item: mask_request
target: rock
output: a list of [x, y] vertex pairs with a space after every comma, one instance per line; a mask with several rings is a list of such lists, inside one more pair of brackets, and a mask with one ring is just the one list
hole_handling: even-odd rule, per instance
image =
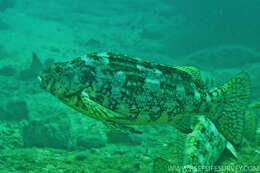
[[25, 101], [21, 100], [11, 100], [6, 103], [5, 110], [3, 110], [5, 115], [1, 117], [3, 118], [3, 120], [11, 121], [15, 121], [28, 120], [29, 118], [29, 111], [27, 107], [27, 103]]
[[24, 145], [23, 138], [21, 134], [21, 126], [22, 128], [23, 124], [12, 124], [0, 121], [0, 149], [7, 149], [22, 148]]
[[95, 47], [100, 47], [102, 45], [101, 42], [95, 39], [92, 38], [90, 39], [86, 42], [86, 46]]
[[106, 143], [106, 142], [103, 138], [99, 137], [101, 138], [94, 136], [79, 136], [77, 139], [77, 147], [90, 149], [91, 148], [100, 148], [105, 147]]
[[[7, 23], [2, 20], [1, 19], [0, 17], [0, 30], [7, 30], [11, 28], [11, 26]], [[0, 53], [1, 55], [1, 51]], [[1, 60], [1, 56], [0, 58]], [[0, 48], [1, 48], [1, 47], [0, 46]]]
[[24, 139], [25, 147], [48, 147], [60, 149], [71, 149], [72, 147], [71, 130], [70, 128], [71, 124], [69, 117], [65, 114], [62, 116], [50, 117], [46, 119], [37, 120], [33, 120], [28, 123], [28, 125], [23, 128], [23, 135]]
[[[4, 48], [1, 44], [0, 47], [0, 61], [2, 59], [6, 59], [4, 58], [9, 57], [9, 54], [5, 48], [5, 46]], [[3, 27], [3, 23], [2, 22], [0, 17], [0, 30], [4, 29], [1, 27]]]
[[1, 68], [0, 69], [0, 75], [5, 76], [14, 76], [16, 74], [16, 70], [11, 66], [7, 65], [9, 66], [5, 66]]
[[119, 131], [115, 130], [110, 130], [106, 132], [107, 140], [108, 143], [119, 144], [132, 145], [136, 146], [134, 145], [139, 145], [141, 144], [141, 140], [137, 140], [140, 138], [137, 139], [137, 136], [133, 136], [129, 134], [123, 133]]
[[50, 58], [49, 58], [44, 62], [44, 66], [47, 66], [52, 64], [56, 61], [54, 59]]
[[0, 120], [7, 120], [10, 115], [10, 114], [5, 111], [5, 109], [0, 107]]
[[26, 102], [22, 100], [10, 100], [12, 101], [8, 101], [6, 105], [6, 110], [8, 113], [12, 115], [12, 117], [10, 117], [10, 119], [15, 120], [19, 120], [28, 119], [29, 117], [29, 110], [28, 110]]
[[37, 76], [41, 70], [42, 70], [43, 66], [41, 62], [36, 53], [33, 53], [32, 56], [32, 62], [29, 68], [24, 70], [20, 72], [20, 79], [23, 80], [31, 80], [36, 79]]
[[83, 161], [87, 158], [87, 154], [85, 153], [79, 153], [75, 156], [75, 160], [82, 161]]
[[33, 53], [32, 56], [32, 63], [30, 68], [35, 71], [41, 71], [39, 70], [43, 68], [43, 66], [41, 62], [36, 53]]
[[51, 47], [50, 50], [50, 51], [55, 52], [60, 52], [60, 50], [59, 49], [55, 47]]
[[80, 46], [85, 47], [98, 48], [102, 46], [102, 43], [100, 41], [93, 38], [90, 38], [90, 39], [86, 41], [81, 39], [77, 40], [77, 42], [79, 45]]
[[154, 27], [152, 28], [153, 27], [149, 28], [144, 28], [140, 33], [140, 37], [143, 39], [154, 40], [158, 41], [156, 40], [160, 40], [164, 38], [165, 37], [164, 33], [160, 30], [161, 28], [154, 29], [157, 27], [152, 26]]
[[16, 0], [0, 0], [0, 11], [3, 12], [7, 9], [9, 8], [13, 8], [15, 6], [16, 2]]
[[186, 57], [187, 63], [193, 65], [200, 67], [202, 69], [215, 69], [240, 68], [246, 65], [252, 64], [260, 62], [260, 54], [251, 49], [245, 47], [239, 46], [222, 46], [217, 48], [207, 49], [195, 52], [190, 55]]

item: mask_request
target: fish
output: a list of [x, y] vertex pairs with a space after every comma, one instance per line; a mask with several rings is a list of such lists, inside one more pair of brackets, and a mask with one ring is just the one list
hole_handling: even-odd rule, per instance
[[[167, 124], [174, 127], [184, 134], [191, 134], [195, 127], [202, 121], [197, 117], [205, 117], [212, 122], [220, 134], [233, 145], [238, 146], [242, 143], [244, 127], [244, 112], [248, 105], [250, 93], [250, 79], [247, 72], [241, 72], [221, 86], [209, 89], [205, 84], [201, 77], [200, 72], [196, 67], [190, 66], [174, 66], [152, 62], [122, 54], [107, 52], [95, 52], [83, 55], [70, 61], [62, 62], [58, 62], [44, 68], [38, 76], [40, 87], [59, 99], [63, 103], [89, 117], [107, 123], [125, 126]], [[210, 128], [205, 126], [205, 129]]]

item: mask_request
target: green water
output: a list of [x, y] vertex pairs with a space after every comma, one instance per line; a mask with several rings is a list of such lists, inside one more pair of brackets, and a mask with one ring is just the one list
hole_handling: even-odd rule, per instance
[[[87, 117], [61, 103], [59, 100], [40, 88], [37, 79], [38, 74], [45, 66], [58, 62], [68, 61], [90, 52], [101, 52], [108, 51], [126, 54], [153, 62], [170, 65], [191, 65], [200, 69], [202, 79], [206, 84], [210, 88], [222, 85], [242, 70], [250, 75], [251, 83], [250, 107], [245, 117], [244, 138], [240, 146], [235, 146], [238, 156], [237, 160], [228, 150], [224, 151], [213, 165], [215, 172], [260, 172], [260, 135], [259, 120], [260, 112], [256, 105], [260, 103], [260, 20], [260, 1], [224, 0], [215, 1], [201, 0], [195, 1], [181, 0], [88, 0], [84, 1], [62, 0], [29, 1], [7, 0], [0, 0], [0, 173], [47, 172], [55, 173], [59, 172], [68, 173], [148, 173], [152, 172], [155, 158], [162, 158], [177, 166], [183, 166], [175, 160], [182, 160], [181, 155], [176, 153], [179, 149], [181, 141], [175, 128], [167, 125], [143, 126], [133, 127], [143, 134], [126, 134], [111, 129], [105, 126], [101, 122]], [[167, 169], [160, 172], [177, 172], [175, 169]]]

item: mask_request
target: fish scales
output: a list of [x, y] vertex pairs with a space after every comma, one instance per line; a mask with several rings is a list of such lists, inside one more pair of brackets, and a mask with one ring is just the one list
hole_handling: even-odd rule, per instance
[[167, 65], [159, 64], [150, 62], [124, 55], [107, 52], [102, 53], [93, 53], [82, 56], [68, 62], [56, 63], [44, 69], [39, 76], [41, 87], [45, 89], [57, 97], [64, 103], [84, 114], [90, 117], [105, 121], [128, 125], [172, 124], [178, 129], [186, 131], [189, 127], [182, 127], [187, 122], [191, 122], [192, 115], [198, 114], [205, 115], [212, 120], [220, 131], [231, 141], [235, 143], [240, 143], [243, 129], [243, 122], [242, 117], [244, 109], [247, 104], [249, 92], [249, 76], [245, 73], [241, 73], [222, 86], [208, 90], [204, 85], [199, 72], [195, 67], [187, 66], [179, 66], [175, 67]]
[[[137, 119], [144, 112], [145, 114], [150, 116], [147, 122], [142, 123], [154, 122], [164, 114], [168, 116], [174, 116], [184, 110], [176, 108], [181, 107], [186, 103], [186, 107], [192, 107], [195, 108], [189, 111], [197, 112], [199, 110], [200, 100], [194, 99], [189, 99], [194, 97], [194, 89], [201, 91], [192, 80], [191, 77], [184, 72], [177, 70], [173, 68], [151, 63], [144, 62], [140, 60], [133, 60], [132, 58], [118, 55], [115, 57], [110, 54], [108, 67], [104, 69], [113, 81], [114, 82], [103, 82], [102, 85], [111, 85], [107, 88], [103, 87], [97, 88], [96, 93], [107, 93], [106, 97], [107, 101], [105, 102], [101, 102], [95, 98], [92, 99], [103, 106], [108, 108], [116, 112], [129, 115], [130, 116], [122, 116], [123, 119], [133, 119], [133, 117]], [[96, 80], [100, 79], [97, 75]], [[135, 108], [135, 112], [131, 111]], [[173, 118], [168, 117], [169, 120]], [[185, 91], [186, 95], [183, 95]]]
[[[226, 147], [236, 158], [237, 156], [235, 149], [232, 144], [237, 145], [241, 144], [244, 132], [244, 114], [248, 104], [250, 89], [250, 82], [248, 74], [245, 71], [240, 73], [223, 85], [209, 90], [205, 87], [201, 79], [199, 71], [194, 67], [188, 66], [178, 66], [174, 67], [145, 61], [120, 54], [105, 52], [103, 53], [93, 53], [82, 56], [68, 62], [56, 63], [44, 69], [38, 77], [40, 86], [58, 98], [65, 104], [87, 116], [101, 121], [110, 126], [118, 127], [122, 129], [127, 129], [135, 133], [139, 132], [124, 125], [137, 125], [170, 124], [182, 132], [176, 145], [180, 144], [181, 148], [178, 162], [182, 163], [184, 168], [192, 168], [190, 172], [196, 172], [196, 165], [208, 166], [212, 166], [218, 159]], [[161, 158], [154, 159], [154, 173], [165, 173], [171, 163]]]

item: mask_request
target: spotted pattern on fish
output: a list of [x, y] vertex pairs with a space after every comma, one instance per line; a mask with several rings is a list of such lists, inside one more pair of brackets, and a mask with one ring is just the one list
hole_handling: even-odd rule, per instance
[[185, 66], [172, 67], [172, 66], [154, 63], [131, 57], [126, 55], [105, 52], [103, 53], [91, 53], [77, 58], [68, 62], [56, 63], [43, 70], [39, 76], [40, 82], [40, 86], [59, 98], [64, 103], [90, 117], [105, 121], [115, 122], [120, 124], [133, 125], [168, 124], [173, 124], [177, 129], [190, 131], [192, 127], [184, 127], [184, 121], [188, 123], [193, 115], [204, 115], [211, 119], [223, 135], [229, 140], [236, 144], [240, 143], [242, 139], [243, 129], [243, 112], [248, 102], [249, 91], [250, 85], [247, 73], [241, 73], [222, 86], [208, 91], [201, 79], [199, 71], [195, 67]]
[[[159, 119], [163, 114], [167, 115], [169, 121], [174, 118], [173, 115], [178, 114], [187, 110], [191, 112], [198, 112], [203, 102], [203, 95], [207, 94], [203, 91], [204, 87], [202, 84], [192, 80], [191, 76], [185, 72], [171, 67], [146, 62], [141, 60], [135, 59], [122, 55], [116, 55], [108, 53], [104, 58], [108, 58], [108, 64], [107, 68], [103, 68], [100, 70], [97, 66], [95, 71], [99, 71], [96, 75], [96, 81], [90, 87], [96, 87], [96, 96], [91, 98], [94, 101], [107, 108], [119, 113], [121, 113], [128, 116], [121, 116], [117, 118], [131, 120], [136, 119], [144, 114], [148, 114], [150, 123]], [[86, 56], [89, 58], [93, 58], [92, 62], [100, 58], [97, 53]], [[102, 78], [111, 79], [109, 82], [98, 82], [99, 78], [104, 79]], [[193, 96], [196, 94], [199, 95], [199, 99]], [[81, 61], [79, 58], [77, 63], [82, 64]]]

